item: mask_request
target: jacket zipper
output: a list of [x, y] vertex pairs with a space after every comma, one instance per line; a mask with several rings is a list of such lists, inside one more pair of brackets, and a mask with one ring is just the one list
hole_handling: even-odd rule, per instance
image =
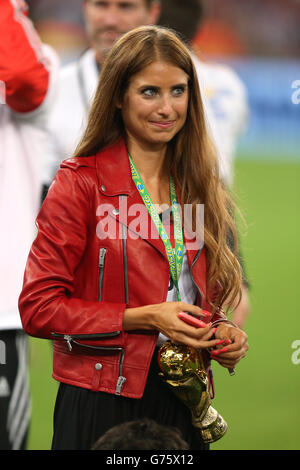
[[102, 351], [120, 352], [121, 354], [119, 365], [119, 374], [117, 382], [115, 394], [119, 396], [126, 380], [126, 378], [122, 375], [122, 371], [125, 353], [125, 349], [121, 347], [105, 346], [96, 346], [79, 343], [79, 342], [75, 340], [84, 339], [95, 339], [108, 338], [118, 336], [121, 332], [117, 330], [116, 332], [106, 333], [92, 334], [70, 335], [66, 334], [52, 333], [53, 338], [60, 338], [64, 339], [67, 343], [69, 351], [72, 352], [72, 343], [80, 347]]
[[[124, 284], [125, 304], [127, 305], [129, 301], [128, 286], [128, 282], [127, 259], [127, 239], [126, 228], [122, 223], [122, 248], [123, 256], [124, 278]], [[117, 382], [115, 394], [120, 395], [122, 389], [127, 379], [122, 375], [122, 370], [125, 352], [124, 348], [121, 353], [120, 361], [119, 366], [119, 376]], [[120, 201], [124, 200], [124, 195], [120, 195]]]
[[121, 349], [121, 354], [119, 366], [119, 376], [117, 382], [115, 394], [117, 395], [121, 395], [120, 394], [125, 382], [126, 382], [126, 378], [123, 376], [122, 375], [122, 371], [125, 353], [125, 351], [122, 347]]
[[116, 332], [105, 333], [89, 334], [78, 334], [72, 335], [56, 333], [53, 332], [51, 333], [53, 338], [59, 338], [64, 339], [67, 343], [69, 351], [72, 351], [72, 342], [82, 347], [94, 349], [101, 349], [112, 348], [110, 347], [104, 347], [88, 345], [76, 342], [76, 338], [78, 340], [90, 339], [88, 340], [97, 339], [105, 339], [114, 337], [118, 336], [122, 332], [118, 331], [114, 331]]
[[106, 248], [100, 248], [99, 255], [99, 273], [98, 292], [98, 300], [101, 301], [102, 301], [103, 291], [103, 284], [104, 270], [106, 251], [107, 251]]
[[[123, 256], [124, 276], [124, 286], [125, 300], [125, 304], [127, 305], [129, 301], [128, 284], [128, 280], [127, 259], [127, 239], [126, 228], [124, 224], [122, 224], [122, 248]], [[121, 194], [120, 198], [121, 202], [123, 200], [125, 196]]]

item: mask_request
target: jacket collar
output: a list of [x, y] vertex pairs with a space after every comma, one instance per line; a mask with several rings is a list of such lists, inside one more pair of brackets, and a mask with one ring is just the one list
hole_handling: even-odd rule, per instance
[[127, 149], [123, 138], [120, 138], [117, 142], [99, 152], [96, 156], [96, 166], [100, 192], [106, 196], [112, 196], [125, 195], [132, 196], [137, 191], [131, 176], [131, 172]]

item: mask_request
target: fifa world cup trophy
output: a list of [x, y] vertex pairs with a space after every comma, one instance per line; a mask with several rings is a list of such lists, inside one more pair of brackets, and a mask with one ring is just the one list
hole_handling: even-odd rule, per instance
[[184, 345], [179, 345], [175, 344], [170, 341], [166, 341], [160, 348], [158, 356], [158, 362], [162, 373], [160, 374], [176, 395], [190, 409], [192, 417], [192, 423], [198, 435], [204, 442], [209, 443], [217, 441], [224, 435], [227, 430], [227, 424], [220, 414], [211, 406], [211, 401], [208, 389], [208, 380], [202, 357], [199, 351]]

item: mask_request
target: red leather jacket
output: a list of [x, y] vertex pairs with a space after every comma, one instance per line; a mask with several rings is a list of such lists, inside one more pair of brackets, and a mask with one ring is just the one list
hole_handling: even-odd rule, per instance
[[[135, 216], [133, 204], [142, 204], [142, 200], [132, 180], [126, 147], [122, 139], [115, 144], [94, 156], [66, 160], [61, 165], [37, 219], [38, 233], [30, 252], [26, 268], [23, 289], [18, 303], [24, 329], [30, 335], [54, 340], [53, 377], [59, 381], [93, 390], [119, 394], [139, 399], [143, 393], [150, 363], [157, 341], [158, 331], [123, 331], [122, 326], [124, 308], [164, 302], [167, 297], [170, 271], [164, 245], [159, 237], [146, 239], [136, 233], [130, 224]], [[208, 309], [206, 286], [206, 271], [205, 248], [186, 251], [193, 279], [198, 287], [198, 304]], [[149, 227], [153, 230], [151, 219], [148, 215]], [[120, 211], [122, 203], [127, 210]], [[214, 320], [221, 317], [215, 314]], [[109, 229], [109, 236], [104, 236]]]

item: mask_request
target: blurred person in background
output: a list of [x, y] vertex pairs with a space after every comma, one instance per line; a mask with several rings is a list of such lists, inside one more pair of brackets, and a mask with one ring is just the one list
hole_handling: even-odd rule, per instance
[[160, 1], [154, 0], [83, 0], [83, 12], [85, 20], [87, 36], [91, 47], [76, 61], [63, 67], [61, 71], [59, 92], [49, 123], [49, 139], [47, 140], [46, 163], [43, 178], [43, 197], [44, 197], [61, 162], [72, 154], [79, 140], [86, 124], [89, 110], [97, 86], [102, 65], [107, 54], [117, 39], [125, 33], [138, 26], [157, 23], [160, 13]]
[[[159, 24], [176, 30], [189, 45], [197, 73], [204, 102], [208, 125], [218, 153], [221, 177], [227, 186], [231, 188], [234, 178], [234, 161], [238, 140], [246, 130], [249, 112], [246, 89], [243, 83], [236, 73], [229, 66], [201, 59], [191, 50], [194, 37], [199, 31], [206, 15], [205, 2], [201, 0], [161, 0], [161, 13]], [[248, 291], [249, 285], [245, 273], [245, 268], [242, 261], [244, 275], [242, 301], [233, 314], [233, 321], [242, 328], [249, 314], [250, 308]]]
[[2, 0], [0, 6], [0, 86], [1, 90], [0, 105], [0, 159], [1, 165], [0, 186], [1, 190], [0, 209], [1, 226], [0, 309], [0, 339], [5, 346], [5, 363], [0, 365], [0, 450], [13, 450], [24, 449], [30, 420], [30, 397], [27, 373], [27, 337], [22, 327], [18, 310], [18, 297], [21, 290], [24, 271], [29, 249], [33, 239], [35, 228], [34, 221], [38, 210], [41, 187], [41, 179], [42, 157], [41, 146], [44, 141], [45, 119], [50, 105], [53, 100], [52, 93], [55, 73], [58, 69], [58, 59], [55, 52], [47, 46], [42, 45], [27, 15], [27, 4], [20, 0]]

